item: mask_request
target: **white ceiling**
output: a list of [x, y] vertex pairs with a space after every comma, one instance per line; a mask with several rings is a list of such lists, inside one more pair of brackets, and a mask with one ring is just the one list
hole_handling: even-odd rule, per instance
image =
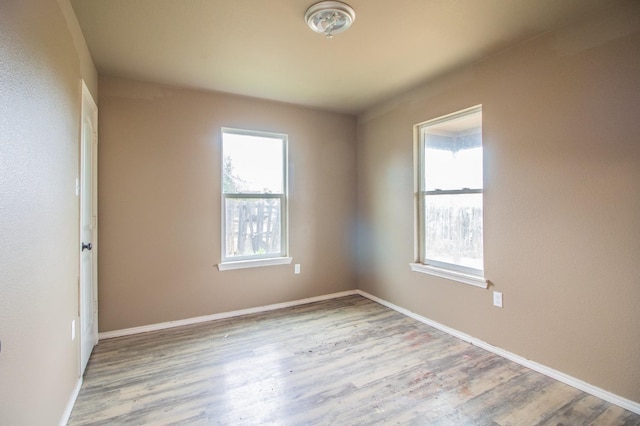
[[590, 14], [615, 5], [614, 0], [346, 0], [356, 10], [356, 21], [350, 29], [330, 40], [311, 31], [304, 21], [304, 12], [315, 0], [71, 0], [99, 74], [124, 77], [263, 98], [351, 113], [360, 113], [394, 95], [458, 67]]

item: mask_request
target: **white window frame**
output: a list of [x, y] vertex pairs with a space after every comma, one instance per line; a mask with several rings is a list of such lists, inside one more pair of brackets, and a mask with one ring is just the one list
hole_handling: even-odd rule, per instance
[[[221, 263], [217, 264], [220, 271], [287, 264], [292, 263], [292, 258], [288, 256], [288, 135], [284, 134], [250, 130], [222, 127], [221, 132], [221, 216]], [[283, 180], [282, 193], [224, 193], [224, 163], [223, 140], [225, 134], [231, 134], [253, 136], [267, 138], [278, 139], [282, 142], [283, 168], [282, 172]], [[241, 256], [227, 256], [226, 237], [226, 204], [228, 199], [264, 199], [267, 198], [278, 199], [280, 203], [280, 253], [271, 253]]]
[[[480, 270], [467, 267], [457, 264], [447, 263], [427, 258], [425, 227], [425, 207], [427, 195], [462, 194], [483, 194], [483, 188], [466, 188], [458, 190], [446, 190], [426, 191], [425, 186], [425, 146], [426, 142], [425, 133], [427, 129], [436, 125], [455, 120], [482, 112], [482, 106], [478, 105], [473, 107], [414, 125], [415, 163], [415, 172], [416, 213], [417, 217], [416, 224], [415, 262], [409, 264], [413, 271], [427, 274], [487, 289], [488, 283], [484, 276], [484, 267]], [[483, 218], [484, 216], [484, 202], [483, 204]]]

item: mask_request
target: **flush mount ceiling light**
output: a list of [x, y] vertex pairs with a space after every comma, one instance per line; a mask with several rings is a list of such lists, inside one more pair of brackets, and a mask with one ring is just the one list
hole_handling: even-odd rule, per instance
[[347, 4], [337, 1], [322, 1], [309, 7], [305, 13], [305, 20], [308, 26], [315, 32], [325, 34], [327, 38], [332, 38], [334, 34], [342, 32], [348, 29], [355, 20], [355, 11]]

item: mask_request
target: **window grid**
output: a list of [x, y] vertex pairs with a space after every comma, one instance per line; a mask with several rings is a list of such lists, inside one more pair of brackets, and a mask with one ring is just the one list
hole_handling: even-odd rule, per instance
[[[280, 258], [286, 257], [288, 252], [287, 229], [287, 135], [280, 134], [223, 128], [222, 133], [223, 142], [222, 173], [222, 263], [228, 262]], [[225, 149], [229, 138], [237, 137], [257, 140], [262, 139], [269, 142], [279, 141], [281, 153], [281, 182], [275, 185], [279, 190], [273, 191], [267, 188], [258, 191], [254, 188], [244, 189], [232, 181], [244, 183], [242, 177], [232, 176], [233, 164]], [[246, 151], [239, 156], [249, 158], [253, 161], [264, 160], [265, 156], [252, 155]]]
[[[456, 170], [443, 170], [430, 183], [427, 174], [427, 137], [432, 136], [429, 148], [432, 152], [439, 150], [455, 152], [467, 149], [482, 147], [481, 136], [481, 118], [482, 110], [480, 106], [425, 122], [416, 126], [416, 137], [418, 141], [418, 235], [418, 259], [422, 264], [479, 277], [483, 277], [483, 220], [481, 164], [479, 187], [465, 183], [478, 183], [476, 178], [462, 184], [457, 182], [448, 186], [438, 184], [434, 187], [433, 182], [444, 176], [452, 175], [454, 181], [461, 181], [451, 174]], [[456, 148], [446, 142], [445, 131], [457, 130], [455, 122], [474, 121], [474, 116], [479, 118], [479, 141], [473, 141], [473, 135], [457, 134]], [[476, 253], [473, 259], [464, 258], [465, 250]], [[455, 203], [464, 204], [464, 201], [469, 201], [466, 206], [456, 208]], [[480, 164], [483, 158], [480, 151]], [[447, 256], [451, 252], [456, 254]]]

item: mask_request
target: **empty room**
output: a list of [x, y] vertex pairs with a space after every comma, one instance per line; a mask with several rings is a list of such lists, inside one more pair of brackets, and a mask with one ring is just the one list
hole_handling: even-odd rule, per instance
[[1, 0], [0, 9], [0, 425], [108, 425], [131, 424], [312, 425], [401, 424], [426, 425], [640, 425], [640, 3], [636, 0], [350, 0]]

